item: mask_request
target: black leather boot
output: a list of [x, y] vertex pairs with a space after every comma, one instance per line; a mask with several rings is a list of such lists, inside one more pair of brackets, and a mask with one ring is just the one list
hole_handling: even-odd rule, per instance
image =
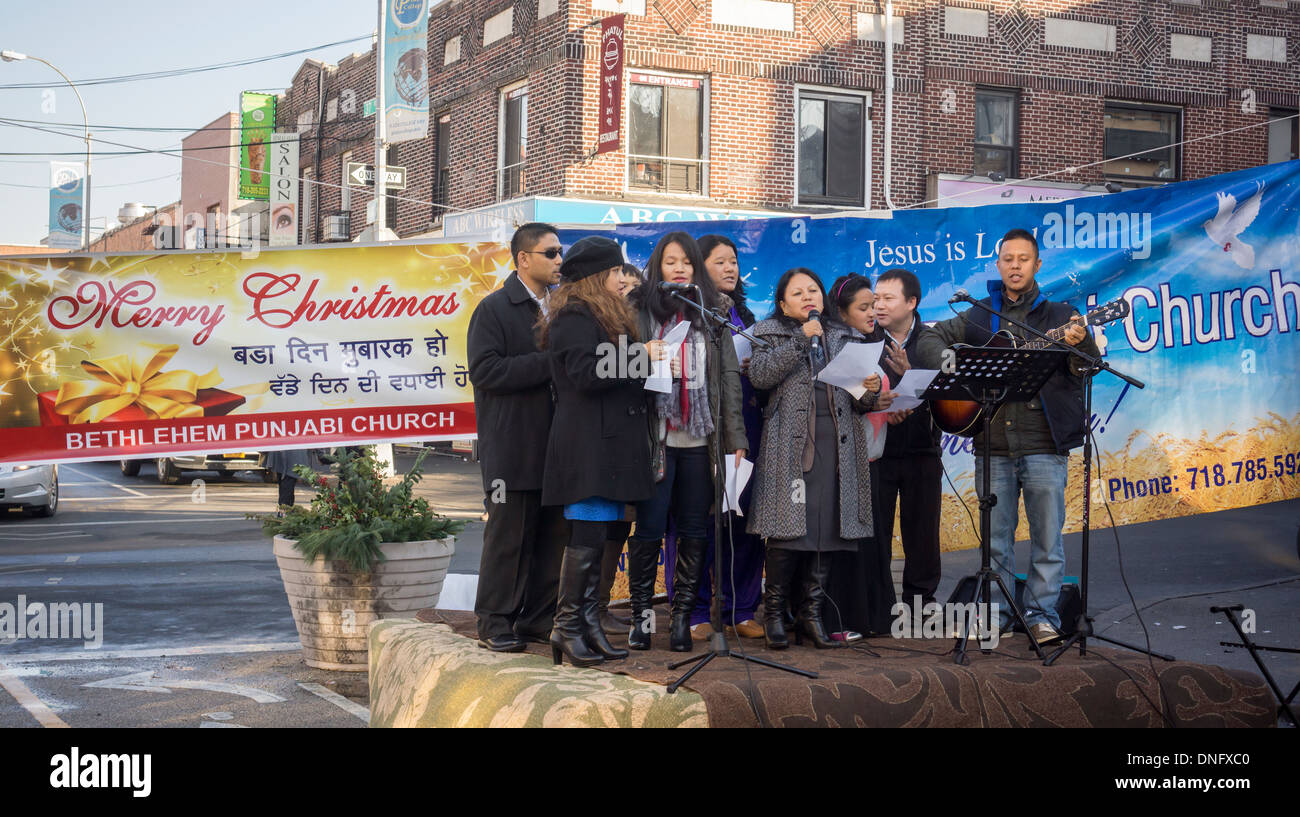
[[822, 612], [826, 596], [825, 587], [828, 581], [831, 560], [828, 553], [804, 553], [803, 558], [801, 583], [804, 595], [798, 618], [798, 625], [805, 635], [813, 641], [814, 646], [820, 649], [834, 648], [840, 645], [828, 636], [822, 618]]
[[597, 551], [595, 564], [587, 575], [587, 584], [581, 615], [584, 625], [584, 635], [587, 645], [597, 652], [606, 660], [616, 660], [628, 658], [628, 650], [614, 647], [609, 641], [602, 627], [599, 600], [599, 591], [601, 583], [601, 551]]
[[561, 567], [557, 608], [550, 640], [554, 664], [560, 664], [562, 656], [567, 656], [574, 667], [585, 667], [600, 663], [603, 659], [600, 654], [590, 649], [584, 636], [586, 628], [583, 614], [589, 586], [594, 591], [595, 583], [591, 580], [593, 575], [598, 576], [599, 564], [601, 553], [599, 549], [569, 546], [565, 550]]
[[628, 640], [629, 648], [637, 650], [648, 650], [651, 646], [651, 638], [654, 628], [653, 594], [662, 540], [650, 540], [628, 539], [628, 576], [630, 603], [632, 616]]
[[767, 547], [765, 557], [764, 614], [765, 637], [768, 648], [777, 650], [786, 649], [789, 645], [786, 629], [786, 611], [788, 604], [788, 591], [797, 570], [802, 554], [796, 551]]
[[690, 652], [693, 645], [690, 626], [690, 617], [697, 603], [699, 583], [703, 569], [704, 554], [708, 544], [707, 539], [678, 536], [674, 579], [674, 590], [671, 607], [670, 638], [671, 651]]
[[602, 628], [607, 635], [623, 634], [631, 620], [626, 617], [615, 615], [608, 610], [612, 588], [617, 570], [617, 564], [624, 545], [623, 541], [607, 540], [604, 545], [601, 564], [600, 582], [597, 591], [598, 612]]

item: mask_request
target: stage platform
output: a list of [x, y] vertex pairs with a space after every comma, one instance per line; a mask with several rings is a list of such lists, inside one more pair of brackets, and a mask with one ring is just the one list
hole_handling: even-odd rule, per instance
[[378, 621], [370, 631], [371, 724], [377, 726], [921, 727], [1064, 727], [1075, 728], [1276, 727], [1276, 705], [1262, 678], [1254, 673], [1183, 661], [1163, 662], [1134, 652], [1089, 646], [1086, 658], [1073, 649], [1051, 667], [1043, 667], [1022, 637], [1004, 640], [989, 654], [972, 649], [967, 667], [953, 663], [953, 640], [875, 638], [831, 651], [793, 645], [785, 651], [768, 651], [761, 640], [730, 639], [732, 648], [819, 673], [814, 680], [732, 659], [715, 659], [676, 694], [667, 695], [666, 684], [684, 671], [667, 670], [667, 664], [692, 655], [667, 650], [667, 611], [660, 606], [653, 649], [587, 669], [552, 666], [549, 647], [531, 644], [528, 653], [493, 654], [475, 644], [473, 614], [457, 611], [422, 610], [417, 621]]

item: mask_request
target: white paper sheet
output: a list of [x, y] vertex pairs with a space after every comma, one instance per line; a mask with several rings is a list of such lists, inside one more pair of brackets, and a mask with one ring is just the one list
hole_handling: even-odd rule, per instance
[[883, 375], [883, 371], [879, 365], [879, 360], [883, 347], [883, 341], [872, 343], [849, 343], [828, 364], [817, 376], [817, 380], [845, 389], [856, 399], [860, 399], [867, 389], [861, 383], [873, 374]]
[[690, 321], [681, 321], [664, 335], [663, 339], [667, 353], [664, 359], [653, 361], [651, 373], [645, 384], [644, 389], [662, 393], [669, 393], [672, 387], [671, 360], [679, 355], [681, 343], [686, 339], [690, 329]]
[[924, 402], [920, 396], [929, 386], [939, 370], [909, 369], [903, 376], [898, 384], [892, 390], [898, 395], [890, 406], [889, 411], [899, 411], [917, 407]]
[[735, 464], [735, 454], [729, 452], [726, 456], [725, 471], [725, 480], [724, 511], [734, 510], [741, 517], [744, 513], [740, 510], [739, 499], [750, 479], [755, 465], [750, 460], [742, 458], [738, 468]]
[[738, 360], [742, 365], [752, 357], [752, 344], [748, 337], [740, 335], [734, 335], [733, 340]]

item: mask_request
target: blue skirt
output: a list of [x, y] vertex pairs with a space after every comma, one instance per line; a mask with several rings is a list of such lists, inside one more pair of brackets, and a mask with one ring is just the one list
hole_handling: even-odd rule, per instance
[[624, 503], [618, 502], [601, 497], [593, 496], [575, 503], [564, 506], [564, 515], [566, 519], [571, 520], [602, 522], [618, 521], [622, 518]]

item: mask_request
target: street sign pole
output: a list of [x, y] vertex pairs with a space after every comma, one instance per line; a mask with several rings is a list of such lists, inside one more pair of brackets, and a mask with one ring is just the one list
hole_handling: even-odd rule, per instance
[[375, 161], [375, 178], [376, 216], [373, 232], [374, 239], [378, 240], [386, 224], [386, 187], [385, 122], [386, 118], [385, 97], [385, 13], [388, 0], [378, 0], [378, 16], [376, 66], [377, 92]]

